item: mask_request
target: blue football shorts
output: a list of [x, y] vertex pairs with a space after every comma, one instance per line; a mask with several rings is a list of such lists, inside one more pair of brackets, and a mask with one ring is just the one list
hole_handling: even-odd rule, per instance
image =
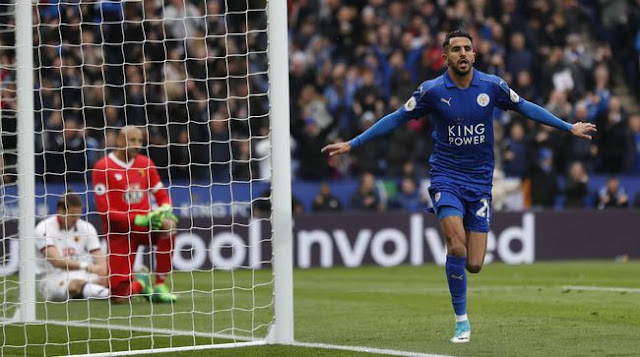
[[440, 220], [452, 215], [462, 216], [465, 230], [484, 233], [489, 232], [491, 213], [491, 195], [472, 193], [463, 189], [448, 189], [429, 188], [429, 192], [433, 205], [433, 210]]

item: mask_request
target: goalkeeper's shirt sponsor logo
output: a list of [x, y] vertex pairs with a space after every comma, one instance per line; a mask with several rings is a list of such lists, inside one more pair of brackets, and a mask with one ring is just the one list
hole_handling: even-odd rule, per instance
[[123, 195], [123, 199], [126, 203], [131, 204], [137, 204], [141, 202], [144, 198], [145, 194], [144, 195], [144, 191], [141, 190], [139, 185], [135, 184], [132, 184]]

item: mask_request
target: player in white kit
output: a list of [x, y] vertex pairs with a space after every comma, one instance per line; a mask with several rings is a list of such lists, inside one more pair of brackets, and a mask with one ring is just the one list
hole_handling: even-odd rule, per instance
[[80, 218], [82, 211], [82, 200], [77, 194], [67, 193], [57, 202], [57, 213], [39, 222], [35, 230], [36, 237], [37, 259], [36, 277], [38, 288], [46, 301], [64, 301], [75, 298], [109, 298], [109, 291], [106, 277], [107, 273], [106, 258], [102, 251], [96, 230], [92, 224]]

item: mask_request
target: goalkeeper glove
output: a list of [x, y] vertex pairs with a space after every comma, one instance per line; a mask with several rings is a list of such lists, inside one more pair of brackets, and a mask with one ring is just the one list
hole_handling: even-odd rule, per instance
[[158, 215], [160, 224], [165, 218], [169, 218], [172, 220], [177, 223], [178, 219], [176, 215], [174, 214], [173, 213], [173, 209], [171, 205], [167, 204], [163, 204], [163, 205], [152, 212]]
[[140, 215], [136, 216], [134, 220], [134, 224], [142, 226], [149, 226], [153, 229], [160, 229], [162, 226], [162, 221], [166, 218], [171, 218], [174, 222], [178, 222], [178, 218], [173, 214], [171, 205], [165, 204], [160, 207], [152, 211], [145, 215]]

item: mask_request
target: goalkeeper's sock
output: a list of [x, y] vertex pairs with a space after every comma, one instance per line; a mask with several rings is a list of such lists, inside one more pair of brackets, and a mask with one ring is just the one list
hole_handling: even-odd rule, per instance
[[466, 316], [466, 302], [467, 280], [465, 268], [466, 266], [467, 258], [447, 255], [445, 270], [446, 270], [448, 284], [451, 296], [453, 306], [456, 316]]
[[116, 286], [118, 287], [112, 287], [112, 294], [116, 297], [127, 297], [141, 293], [143, 290], [143, 286], [137, 281], [130, 282], [124, 282]]
[[166, 279], [166, 274], [158, 273], [156, 273], [155, 280], [155, 284], [157, 285], [164, 284]]
[[82, 297], [86, 299], [94, 298], [103, 299], [109, 297], [109, 289], [103, 286], [97, 284], [89, 283], [85, 283], [82, 289]]
[[134, 281], [131, 282], [131, 295], [133, 295], [140, 294], [144, 288], [140, 282], [134, 280]]
[[169, 236], [164, 236], [160, 238], [156, 241], [156, 249], [155, 253], [156, 263], [156, 267], [155, 271], [156, 275], [156, 283], [160, 284], [163, 282], [158, 282], [158, 278], [163, 280], [170, 271], [171, 273], [172, 263], [172, 251], [175, 235], [171, 235]]

